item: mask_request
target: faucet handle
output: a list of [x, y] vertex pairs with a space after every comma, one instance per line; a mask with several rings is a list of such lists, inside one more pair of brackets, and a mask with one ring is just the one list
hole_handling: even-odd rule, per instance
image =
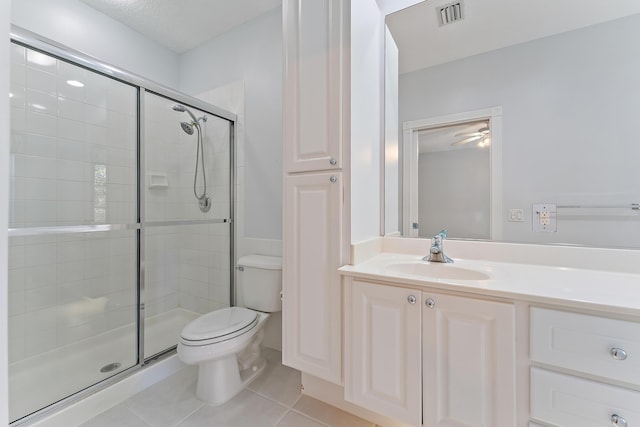
[[447, 229], [445, 229], [441, 230], [438, 234], [439, 237], [440, 235], [442, 239], [446, 239], [448, 233]]

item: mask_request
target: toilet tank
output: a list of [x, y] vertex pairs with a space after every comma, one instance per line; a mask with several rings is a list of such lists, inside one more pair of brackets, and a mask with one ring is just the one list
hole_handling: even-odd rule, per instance
[[248, 308], [263, 312], [277, 312], [282, 310], [282, 304], [280, 294], [282, 290], [282, 258], [270, 256], [251, 254], [239, 258], [237, 263], [238, 267], [238, 284], [243, 297], [244, 303]]

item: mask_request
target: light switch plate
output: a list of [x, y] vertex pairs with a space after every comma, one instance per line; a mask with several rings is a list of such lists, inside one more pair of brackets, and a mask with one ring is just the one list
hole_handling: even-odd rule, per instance
[[540, 204], [533, 204], [532, 209], [532, 218], [533, 232], [557, 232], [557, 208], [555, 203], [542, 203]]
[[508, 221], [511, 222], [523, 222], [524, 220], [524, 210], [522, 209], [509, 209], [509, 214]]

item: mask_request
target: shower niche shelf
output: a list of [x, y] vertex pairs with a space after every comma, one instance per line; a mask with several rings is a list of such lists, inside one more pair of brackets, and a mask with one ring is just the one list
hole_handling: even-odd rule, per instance
[[168, 188], [169, 187], [167, 174], [162, 173], [148, 173], [148, 189], [164, 188]]

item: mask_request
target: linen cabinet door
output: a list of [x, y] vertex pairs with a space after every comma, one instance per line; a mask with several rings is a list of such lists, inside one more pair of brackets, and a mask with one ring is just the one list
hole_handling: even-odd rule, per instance
[[345, 314], [345, 352], [346, 356], [345, 377], [345, 399], [358, 405], [394, 419], [405, 422], [412, 426], [421, 426], [422, 411], [421, 388], [421, 350], [420, 293], [414, 290], [368, 283], [355, 280], [346, 287]]
[[424, 425], [430, 427], [512, 427], [516, 425], [515, 394], [515, 313], [513, 304], [485, 301], [462, 297], [423, 292], [422, 306], [423, 332], [423, 409]]
[[337, 384], [341, 384], [341, 339], [341, 319], [342, 305], [340, 279], [337, 269], [341, 266], [342, 216], [342, 181], [340, 173], [315, 173], [286, 176], [284, 185], [283, 270], [283, 363], [294, 368]]
[[346, 0], [283, 0], [285, 57], [284, 62], [285, 83], [284, 92], [284, 173], [341, 169], [344, 140], [349, 137], [348, 121], [349, 101], [348, 35], [350, 2]]

